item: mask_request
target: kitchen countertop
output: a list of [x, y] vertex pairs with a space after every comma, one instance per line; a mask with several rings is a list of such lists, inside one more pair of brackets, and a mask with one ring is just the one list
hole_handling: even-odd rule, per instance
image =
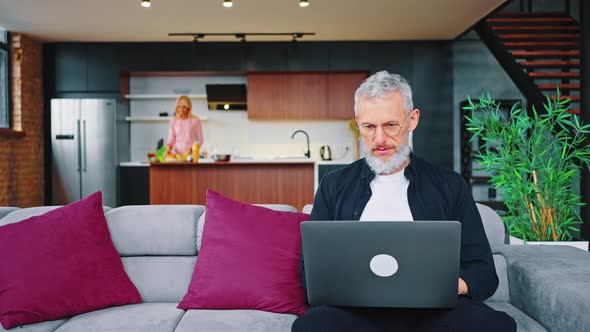
[[149, 162], [145, 161], [140, 161], [142, 162], [136, 161], [131, 161], [129, 162], [121, 162], [120, 161], [119, 166], [126, 167], [149, 167]]
[[320, 160], [316, 162], [319, 165], [347, 165], [353, 162], [354, 161], [348, 160]]
[[[346, 165], [352, 162], [351, 161], [343, 160], [335, 160], [327, 161], [321, 160], [317, 161], [312, 159], [306, 158], [251, 158], [247, 159], [238, 159], [227, 162], [216, 162], [211, 159], [200, 159], [198, 164], [235, 164], [270, 163], [278, 163], [282, 164], [289, 163], [315, 163], [319, 165]], [[123, 162], [119, 163], [119, 166], [128, 167], [146, 167], [150, 166], [150, 163], [146, 161], [131, 161], [129, 162]], [[173, 162], [167, 164], [180, 165], [185, 164], [190, 165], [194, 165], [193, 163], [185, 162]], [[156, 165], [160, 165], [158, 162]]]

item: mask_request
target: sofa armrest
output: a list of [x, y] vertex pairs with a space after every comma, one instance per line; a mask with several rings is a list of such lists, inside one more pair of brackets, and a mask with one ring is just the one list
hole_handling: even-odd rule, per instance
[[499, 249], [499, 253], [505, 257], [507, 264], [511, 304], [518, 308], [540, 323], [549, 331], [590, 331], [590, 316], [588, 312], [588, 305], [590, 301], [590, 253], [569, 246], [527, 245], [508, 245]]
[[1, 219], [12, 212], [19, 209], [18, 207], [0, 207], [0, 219]]

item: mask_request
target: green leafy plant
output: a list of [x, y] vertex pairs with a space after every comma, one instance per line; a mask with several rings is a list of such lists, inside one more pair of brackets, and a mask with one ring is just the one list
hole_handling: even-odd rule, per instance
[[556, 99], [548, 99], [544, 105], [545, 113], [539, 115], [533, 106], [530, 114], [516, 103], [507, 114], [500, 109], [500, 105], [486, 93], [475, 103], [469, 98], [469, 105], [463, 108], [471, 113], [465, 116], [467, 123], [467, 130], [473, 134], [472, 139], [480, 138], [480, 149], [475, 158], [491, 176], [491, 184], [503, 193], [503, 199], [508, 209], [508, 213], [503, 219], [509, 233], [526, 241], [565, 241], [573, 239], [572, 232], [578, 232], [581, 219], [577, 209], [584, 204], [573, 189], [574, 184], [579, 183], [580, 171], [583, 167], [590, 167], [590, 145], [585, 142], [590, 132], [590, 124], [584, 125], [580, 122], [577, 115], [569, 113], [569, 100], [561, 100], [558, 89]]

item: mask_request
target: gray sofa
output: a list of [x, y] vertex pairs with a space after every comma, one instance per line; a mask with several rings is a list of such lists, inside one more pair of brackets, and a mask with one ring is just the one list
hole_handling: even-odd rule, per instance
[[[278, 314], [253, 310], [182, 310], [175, 308], [186, 292], [197, 260], [204, 220], [205, 206], [189, 205], [165, 205], [159, 206], [128, 206], [104, 210], [113, 242], [120, 254], [126, 271], [140, 292], [144, 303], [106, 309], [79, 315], [71, 318], [23, 326], [12, 329], [23, 332], [124, 331], [265, 331], [272, 332], [289, 331], [296, 316], [288, 314]], [[506, 312], [516, 319], [519, 332], [546, 331], [590, 331], [590, 254], [574, 248], [558, 246], [504, 246], [504, 226], [494, 210], [478, 205], [493, 252], [500, 283], [499, 290], [486, 302], [492, 307]], [[0, 220], [0, 226], [47, 212], [56, 207], [39, 207], [13, 210]], [[282, 205], [265, 205], [271, 208], [286, 211], [297, 211], [293, 207]], [[0, 207], [0, 217], [8, 210]], [[307, 206], [303, 211], [308, 211], [312, 206]]]

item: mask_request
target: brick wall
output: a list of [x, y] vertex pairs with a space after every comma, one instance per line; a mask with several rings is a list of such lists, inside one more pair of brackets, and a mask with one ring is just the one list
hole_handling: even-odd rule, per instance
[[0, 206], [13, 206], [24, 207], [44, 205], [44, 178], [43, 155], [43, 100], [42, 67], [42, 43], [22, 34], [12, 34], [11, 42], [12, 82], [12, 126], [14, 130], [21, 131], [22, 135], [14, 135], [0, 134]]

